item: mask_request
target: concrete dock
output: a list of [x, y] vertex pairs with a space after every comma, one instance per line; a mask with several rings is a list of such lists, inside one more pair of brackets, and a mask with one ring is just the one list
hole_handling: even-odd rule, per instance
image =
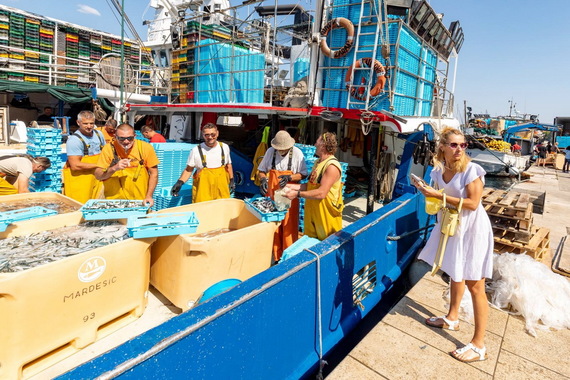
[[[495, 308], [490, 309], [486, 340], [489, 360], [469, 364], [461, 363], [450, 356], [449, 352], [468, 343], [472, 337], [474, 325], [462, 319], [460, 331], [436, 329], [426, 326], [423, 321], [428, 317], [445, 315], [447, 311], [443, 297], [447, 284], [437, 275], [433, 277], [427, 273], [393, 309], [366, 334], [326, 378], [331, 380], [344, 379], [544, 379], [570, 379], [570, 330], [537, 330], [537, 336], [533, 337], [526, 332], [524, 319]], [[529, 169], [530, 179], [518, 184], [513, 190], [520, 191], [546, 192], [546, 200], [543, 214], [534, 214], [534, 225], [549, 228], [551, 252], [561, 251], [561, 242], [565, 241], [570, 220], [570, 175], [553, 169], [533, 166]], [[562, 261], [570, 259], [567, 246]], [[550, 255], [546, 255], [544, 263], [550, 266]], [[424, 266], [421, 275], [429, 268]]]

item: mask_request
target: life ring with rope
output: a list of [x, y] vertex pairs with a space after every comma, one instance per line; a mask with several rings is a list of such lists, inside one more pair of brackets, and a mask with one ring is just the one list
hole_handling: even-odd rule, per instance
[[[320, 34], [320, 48], [323, 53], [327, 56], [331, 58], [341, 58], [345, 56], [351, 49], [353, 45], [354, 41], [354, 27], [353, 23], [349, 20], [345, 18], [339, 17], [340, 18], [335, 18], [330, 21], [321, 29]], [[330, 49], [327, 44], [326, 39], [329, 32], [334, 29], [343, 27], [347, 32], [347, 39], [344, 46], [338, 50], [335, 51]]]
[[367, 57], [356, 60], [349, 68], [345, 76], [346, 87], [350, 92], [351, 96], [358, 100], [365, 100], [364, 92], [359, 89], [361, 88], [351, 87], [353, 80], [353, 70], [361, 67], [373, 67], [373, 69], [376, 74], [376, 82], [370, 90], [370, 96], [373, 97], [377, 96], [382, 93], [386, 82], [386, 71], [383, 65], [378, 60]]
[[479, 120], [477, 124], [479, 128], [485, 128], [487, 127], [487, 123], [485, 121], [481, 120]]

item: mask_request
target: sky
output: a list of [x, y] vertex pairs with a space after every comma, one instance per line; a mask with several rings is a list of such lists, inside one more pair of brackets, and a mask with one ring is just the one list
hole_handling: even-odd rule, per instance
[[[462, 123], [464, 119], [464, 102], [476, 113], [487, 113], [493, 116], [508, 115], [511, 103], [521, 113], [538, 115], [541, 122], [551, 124], [556, 116], [570, 116], [570, 76], [568, 68], [570, 64], [570, 33], [567, 20], [570, 10], [570, 0], [481, 0], [431, 0], [430, 3], [437, 13], [444, 13], [443, 22], [447, 27], [452, 21], [459, 20], [465, 36], [465, 41], [458, 57], [455, 90], [455, 115]], [[3, 0], [2, 4], [115, 34], [120, 35], [120, 23], [108, 0]], [[143, 39], [146, 39], [146, 27], [142, 26], [143, 20], [153, 18], [154, 9], [148, 7], [148, 0], [124, 0], [125, 11]], [[127, 31], [126, 37], [132, 37]]]

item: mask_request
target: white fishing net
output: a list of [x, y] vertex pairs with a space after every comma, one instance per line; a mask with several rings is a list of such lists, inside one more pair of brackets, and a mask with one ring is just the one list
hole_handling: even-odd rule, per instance
[[494, 262], [493, 281], [488, 285], [492, 293], [491, 303], [500, 308], [506, 308], [511, 305], [515, 315], [522, 315], [525, 319], [526, 324], [525, 328], [531, 335], [536, 336], [536, 329], [547, 329], [551, 328], [558, 329], [570, 328], [570, 282], [564, 277], [553, 272], [545, 265], [536, 261], [528, 255], [520, 254], [505, 253], [500, 255], [495, 255]]
[[[536, 337], [536, 330], [561, 329], [570, 328], [570, 281], [564, 277], [553, 272], [545, 265], [524, 254], [503, 253], [494, 255], [494, 265], [492, 281], [487, 282], [486, 291], [491, 297], [491, 305], [507, 311], [514, 315], [521, 315], [525, 320], [525, 328], [529, 334]], [[460, 305], [460, 315], [462, 319], [473, 322], [473, 310], [471, 296], [467, 288]], [[449, 286], [442, 296], [448, 303], [445, 307], [449, 307]]]

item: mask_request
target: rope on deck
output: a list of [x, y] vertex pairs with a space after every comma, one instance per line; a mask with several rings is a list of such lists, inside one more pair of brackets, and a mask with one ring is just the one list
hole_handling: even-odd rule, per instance
[[395, 241], [399, 240], [404, 237], [406, 237], [412, 234], [414, 234], [421, 231], [426, 230], [435, 226], [435, 224], [431, 224], [431, 225], [424, 227], [411, 231], [404, 233], [400, 235], [394, 236], [387, 236], [387, 240], [391, 241]]

